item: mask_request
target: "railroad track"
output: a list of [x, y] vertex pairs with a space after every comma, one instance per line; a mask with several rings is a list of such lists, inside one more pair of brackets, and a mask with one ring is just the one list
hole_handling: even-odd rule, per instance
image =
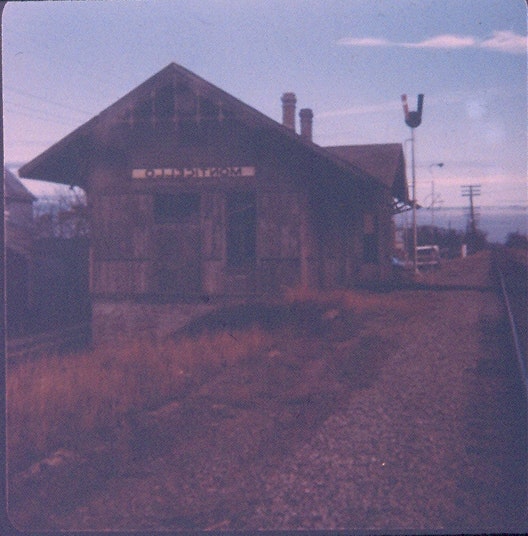
[[6, 344], [6, 356], [9, 361], [17, 361], [25, 359], [39, 358], [43, 355], [53, 353], [63, 353], [85, 346], [89, 343], [90, 323], [81, 323], [74, 325], [22, 337], [12, 338], [7, 337]]
[[493, 268], [497, 277], [510, 329], [513, 349], [518, 366], [520, 377], [528, 401], [528, 371], [527, 348], [528, 318], [528, 265], [526, 253], [518, 250], [509, 250], [505, 248], [495, 250], [492, 260]]

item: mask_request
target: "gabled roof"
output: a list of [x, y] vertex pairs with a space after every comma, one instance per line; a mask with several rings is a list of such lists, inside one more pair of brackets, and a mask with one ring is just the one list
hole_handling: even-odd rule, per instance
[[342, 159], [363, 170], [390, 189], [393, 197], [406, 204], [410, 203], [405, 171], [405, 162], [402, 145], [397, 143], [389, 144], [350, 145], [342, 146], [335, 146], [325, 147], [325, 149]]
[[238, 119], [254, 126], [265, 128], [279, 136], [307, 149], [310, 154], [331, 165], [350, 179], [362, 181], [373, 186], [391, 187], [387, 180], [372, 175], [367, 169], [358, 167], [353, 161], [334, 152], [329, 151], [302, 137], [289, 128], [277, 122], [179, 65], [172, 63], [166, 67], [48, 149], [28, 163], [21, 167], [19, 172], [21, 176], [86, 187], [83, 181], [83, 169], [86, 163], [86, 155], [97, 137], [104, 138], [112, 121], [122, 120], [134, 105], [142, 99], [148, 99], [156, 89], [171, 83], [175, 84], [185, 82], [194, 92], [215, 102], [220, 102], [223, 110], [235, 113]]
[[23, 202], [32, 202], [37, 199], [8, 168], [4, 167], [4, 192], [5, 198], [9, 200], [13, 200]]

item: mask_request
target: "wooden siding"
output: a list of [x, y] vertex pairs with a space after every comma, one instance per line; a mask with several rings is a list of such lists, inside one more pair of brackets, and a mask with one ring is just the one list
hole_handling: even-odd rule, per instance
[[154, 292], [166, 295], [173, 295], [196, 294], [201, 292], [201, 261], [202, 253], [200, 196], [195, 193], [186, 192], [178, 194], [164, 194], [156, 196], [154, 220], [153, 254], [154, 266]]
[[156, 229], [154, 266], [155, 274], [155, 293], [166, 294], [195, 294], [201, 292], [201, 251], [200, 228], [196, 225], [186, 224], [188, 225], [171, 225], [164, 228], [160, 226]]
[[202, 286], [204, 294], [209, 295], [221, 295], [225, 293], [225, 263], [222, 261], [210, 261], [204, 260], [202, 268]]
[[91, 292], [97, 294], [122, 294], [139, 295], [149, 291], [152, 271], [150, 259], [152, 254], [151, 229], [151, 196], [121, 193], [106, 195], [93, 195], [90, 201], [92, 214], [91, 264]]
[[296, 287], [301, 285], [301, 273], [300, 258], [294, 259], [291, 258], [287, 259], [264, 259], [259, 262], [259, 270], [260, 292], [276, 292], [288, 287]]
[[301, 201], [299, 193], [280, 192], [278, 193], [264, 193], [260, 195], [258, 210], [258, 235], [257, 256], [262, 259], [291, 259], [300, 257], [301, 248], [300, 243]]
[[92, 218], [93, 254], [95, 259], [104, 260], [135, 259], [143, 259], [151, 257], [151, 196], [122, 193], [118, 195], [93, 195], [91, 201]]
[[91, 292], [95, 294], [118, 295], [141, 295], [145, 293], [149, 290], [149, 283], [152, 278], [151, 262], [133, 261], [134, 260], [109, 261], [94, 261], [92, 263], [92, 271]]
[[224, 285], [223, 291], [226, 294], [237, 296], [248, 295], [254, 294], [256, 290], [256, 283], [255, 279], [256, 275], [254, 269], [241, 271], [239, 270], [226, 270], [223, 277]]
[[[131, 168], [125, 173], [119, 167], [95, 168], [90, 197], [92, 216], [92, 292], [99, 296], [123, 295], [160, 297], [246, 295], [279, 291], [285, 287], [305, 286], [329, 288], [354, 286], [364, 269], [364, 215], [368, 212], [376, 214], [378, 231], [376, 237], [381, 263], [390, 250], [391, 238], [380, 231], [390, 227], [389, 203], [371, 192], [337, 190], [331, 182], [312, 187], [312, 177], [304, 178], [304, 171], [295, 167], [289, 172], [285, 161], [264, 153], [256, 160], [233, 139], [230, 144], [231, 154], [222, 156], [225, 161], [255, 165], [257, 172], [255, 177], [230, 177], [133, 180], [131, 175], [132, 166], [162, 165], [160, 158], [174, 167], [191, 165], [195, 162], [218, 162], [218, 156], [212, 147], [187, 146], [175, 151], [178, 142], [169, 139], [162, 147], [146, 144], [131, 156]], [[254, 192], [256, 203], [256, 256], [245, 267], [228, 264], [228, 199], [241, 192]], [[160, 213], [159, 198], [179, 196], [198, 198], [192, 217], [178, 221]]]
[[225, 196], [218, 192], [204, 192], [201, 197], [202, 201], [202, 223], [203, 257], [205, 261], [223, 261], [226, 255], [225, 248]]
[[362, 207], [357, 199], [329, 195], [326, 199], [319, 197], [311, 200], [311, 223], [316, 242], [311, 251], [310, 263], [312, 270], [317, 270], [317, 278], [319, 286], [323, 288], [350, 287], [354, 284], [362, 259], [361, 252], [362, 242], [359, 238], [362, 233], [358, 226], [362, 220]]

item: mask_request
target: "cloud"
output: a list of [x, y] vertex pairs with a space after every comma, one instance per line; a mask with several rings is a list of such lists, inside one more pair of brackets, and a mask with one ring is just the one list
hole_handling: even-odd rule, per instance
[[475, 38], [470, 36], [462, 36], [446, 34], [447, 35], [441, 35], [416, 43], [405, 43], [397, 44], [397, 46], [402, 46], [408, 48], [424, 48], [447, 49], [469, 48], [477, 46], [477, 42]]
[[361, 105], [353, 106], [345, 109], [341, 109], [318, 113], [316, 118], [321, 119], [344, 116], [352, 115], [373, 114], [371, 113], [385, 112], [397, 109], [401, 110], [401, 99], [373, 104]]
[[515, 33], [511, 31], [494, 31], [491, 37], [482, 40], [473, 36], [450, 34], [443, 34], [432, 37], [419, 42], [394, 42], [381, 38], [366, 37], [366, 38], [345, 37], [337, 41], [338, 45], [344, 46], [367, 47], [398, 47], [405, 48], [453, 50], [456, 49], [481, 49], [513, 54], [523, 54], [527, 52], [527, 37]]
[[494, 31], [492, 37], [482, 42], [481, 47], [508, 53], [519, 54], [526, 53], [527, 49], [527, 37], [516, 34], [510, 31]]
[[348, 37], [337, 40], [337, 44], [347, 46], [363, 46], [367, 47], [386, 46], [395, 46], [396, 44], [384, 39], [376, 38], [359, 38]]
[[[401, 99], [396, 99], [375, 103], [357, 105], [345, 108], [324, 111], [317, 113], [317, 120], [346, 116], [361, 115], [379, 113], [386, 113], [396, 110], [401, 111], [402, 108]], [[439, 103], [443, 105], [449, 104], [466, 103], [469, 98], [475, 98], [475, 92], [469, 92], [455, 91], [457, 92], [445, 93], [439, 95], [426, 97], [428, 104]]]

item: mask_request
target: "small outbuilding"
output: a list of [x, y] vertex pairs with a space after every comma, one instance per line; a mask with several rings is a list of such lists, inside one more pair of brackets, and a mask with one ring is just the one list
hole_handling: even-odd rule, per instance
[[5, 260], [6, 300], [9, 333], [18, 332], [27, 319], [30, 310], [33, 297], [32, 279], [34, 255], [33, 240], [34, 227], [33, 222], [33, 204], [36, 198], [9, 169], [4, 167], [4, 190]]
[[138, 303], [144, 312], [151, 305], [217, 298], [261, 296], [289, 287], [337, 288], [389, 277], [393, 238], [392, 214], [409, 203], [402, 146], [398, 144], [322, 148], [312, 141], [312, 110], [300, 109], [300, 133], [295, 133], [296, 97], [292, 92], [282, 95], [283, 123], [278, 123], [182, 67], [172, 63], [20, 169], [21, 176], [81, 186], [87, 193], [90, 213], [90, 289], [95, 323], [98, 311], [125, 315]]

